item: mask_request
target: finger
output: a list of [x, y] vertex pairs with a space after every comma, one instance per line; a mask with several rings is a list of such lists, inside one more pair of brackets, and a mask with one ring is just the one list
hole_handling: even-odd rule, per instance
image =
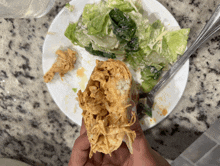
[[130, 154], [130, 152], [125, 142], [122, 142], [121, 146], [115, 151], [112, 153], [112, 156], [115, 156], [117, 160], [116, 159], [116, 164], [121, 163], [120, 165], [121, 165], [126, 161]]
[[69, 166], [73, 166], [84, 165], [88, 159], [89, 157], [90, 148], [90, 144], [86, 133], [83, 134], [77, 138], [74, 144], [72, 151], [71, 157], [69, 162]]
[[86, 129], [83, 117], [82, 119], [82, 123], [81, 127], [80, 134], [81, 135], [86, 132]]
[[95, 152], [97, 153], [94, 153], [92, 158], [93, 162], [96, 166], [98, 166], [102, 164], [104, 154], [99, 152]]
[[123, 165], [127, 159], [129, 157], [130, 153], [128, 149], [126, 144], [123, 141], [121, 145], [117, 150], [116, 150], [111, 153], [111, 157], [110, 155], [104, 155], [103, 161], [103, 165], [113, 164], [114, 165]]
[[152, 150], [148, 142], [147, 141], [142, 129], [138, 119], [136, 115], [136, 121], [131, 127], [130, 126], [131, 130], [135, 131], [136, 135], [136, 137], [134, 141], [132, 147], [133, 145], [133, 149], [139, 152], [141, 152], [146, 153], [146, 149], [148, 151], [147, 153]]
[[131, 126], [130, 127], [131, 130], [135, 131], [136, 135], [136, 139], [139, 138], [145, 138], [144, 134], [139, 122], [137, 115], [135, 115], [136, 117], [136, 122]]

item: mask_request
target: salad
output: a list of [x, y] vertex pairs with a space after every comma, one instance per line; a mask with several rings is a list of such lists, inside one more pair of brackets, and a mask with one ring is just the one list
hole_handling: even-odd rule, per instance
[[70, 23], [65, 32], [65, 36], [75, 45], [82, 47], [91, 54], [113, 59], [119, 57], [123, 57], [124, 61], [128, 63], [135, 71], [140, 70], [142, 83], [140, 84], [145, 92], [149, 92], [157, 83], [162, 73], [162, 71], [168, 69], [168, 66], [176, 61], [179, 55], [183, 54], [186, 48], [189, 31], [189, 29], [183, 29], [172, 31], [167, 30], [159, 19], [150, 25], [150, 23], [141, 6], [141, 2], [138, 0], [110, 0], [106, 1], [102, 0], [97, 4], [89, 4], [85, 5], [82, 15], [76, 23]]

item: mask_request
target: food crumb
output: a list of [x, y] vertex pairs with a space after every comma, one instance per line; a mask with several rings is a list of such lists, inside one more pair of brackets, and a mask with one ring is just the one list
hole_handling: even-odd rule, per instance
[[77, 88], [72, 88], [72, 90], [76, 93], [77, 92]]
[[45, 74], [43, 78], [44, 78], [44, 82], [49, 83], [47, 82], [51, 82], [55, 74], [56, 73], [58, 72], [60, 76], [62, 81], [63, 81], [62, 77], [69, 71], [72, 71], [70, 70], [74, 69], [74, 65], [76, 61], [76, 52], [71, 50], [72, 49], [69, 49], [65, 51], [59, 50], [57, 50], [56, 53], [58, 56], [55, 63], [52, 66], [49, 71]]
[[57, 33], [55, 32], [47, 32], [48, 35], [55, 35]]

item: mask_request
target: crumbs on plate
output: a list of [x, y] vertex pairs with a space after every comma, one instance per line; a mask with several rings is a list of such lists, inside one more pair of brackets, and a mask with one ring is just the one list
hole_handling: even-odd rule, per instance
[[55, 32], [49, 32], [48, 30], [47, 34], [50, 35], [55, 35], [57, 33]]
[[69, 71], [73, 70], [74, 69], [74, 65], [76, 61], [76, 52], [68, 48], [66, 51], [58, 50], [57, 49], [56, 53], [58, 56], [55, 63], [52, 66], [49, 71], [45, 74], [43, 78], [44, 78], [44, 82], [49, 83], [47, 82], [51, 82], [55, 74], [56, 73], [58, 72], [60, 76], [62, 81], [63, 81], [62, 77]]

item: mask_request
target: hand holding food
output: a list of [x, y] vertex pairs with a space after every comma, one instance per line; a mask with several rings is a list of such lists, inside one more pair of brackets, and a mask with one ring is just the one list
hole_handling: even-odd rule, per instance
[[148, 166], [153, 166], [157, 165], [162, 166], [170, 166], [166, 160], [155, 151], [151, 148], [145, 137], [138, 120], [138, 118], [135, 123], [131, 126], [131, 130], [135, 132], [136, 133], [136, 137], [132, 145], [133, 150], [133, 154], [130, 153], [125, 143], [123, 142], [117, 150], [113, 151], [111, 156], [107, 154], [105, 154], [98, 152], [94, 153], [92, 157], [90, 159], [89, 157], [90, 149], [91, 149], [89, 140], [88, 139], [84, 121], [82, 121], [80, 135], [76, 140], [72, 150], [72, 152], [68, 166], [80, 166], [84, 165], [99, 166], [105, 165], [124, 166], [137, 166], [141, 165]]

